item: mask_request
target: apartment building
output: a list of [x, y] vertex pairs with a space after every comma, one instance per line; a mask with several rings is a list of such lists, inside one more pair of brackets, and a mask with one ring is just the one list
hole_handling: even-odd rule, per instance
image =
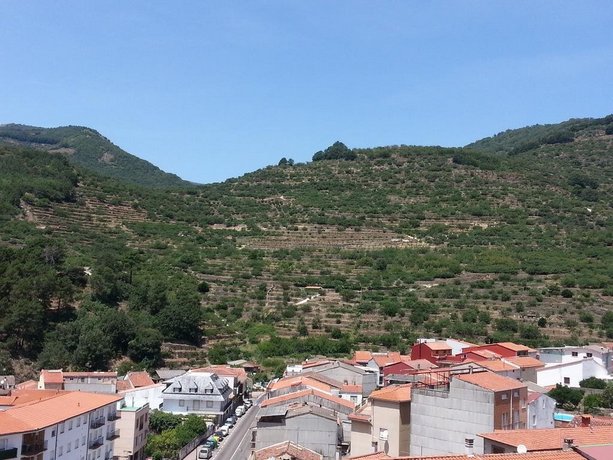
[[483, 453], [483, 438], [477, 438], [478, 433], [502, 430], [525, 428], [527, 421], [527, 386], [523, 383], [488, 371], [474, 372], [470, 368], [454, 374], [448, 373], [447, 382], [431, 385], [417, 385], [412, 389], [411, 406], [410, 455], [435, 455], [461, 453], [465, 451], [465, 439], [473, 439], [475, 453]]
[[16, 390], [9, 396], [4, 396], [2, 403], [5, 408], [0, 414], [0, 458], [5, 459], [19, 458], [30, 460], [110, 460], [113, 456], [113, 444], [120, 435], [115, 421], [119, 418], [116, 404], [121, 400], [121, 396], [95, 393], [55, 391], [51, 390]]
[[144, 460], [145, 456], [145, 447], [149, 430], [149, 404], [141, 406], [121, 406], [118, 410], [119, 418], [116, 423], [116, 427], [119, 431], [121, 435], [114, 444], [113, 449], [114, 460]]
[[371, 394], [366, 404], [349, 416], [351, 423], [351, 454], [356, 456], [380, 451], [393, 456], [409, 455], [411, 404], [411, 384], [404, 385], [391, 385], [376, 391]]
[[117, 372], [65, 372], [60, 369], [58, 370], [41, 370], [38, 383], [38, 389], [53, 390], [80, 391], [102, 393], [110, 393], [112, 394], [117, 392]]

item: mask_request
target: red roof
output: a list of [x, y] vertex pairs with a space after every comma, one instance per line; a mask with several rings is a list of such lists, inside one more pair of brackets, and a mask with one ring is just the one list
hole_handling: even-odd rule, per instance
[[372, 359], [372, 354], [370, 351], [358, 350], [356, 351], [355, 351], [353, 359], [355, 362], [366, 363]]
[[473, 384], [485, 389], [490, 390], [495, 392], [511, 390], [515, 389], [526, 388], [525, 384], [517, 380], [499, 375], [492, 372], [487, 371], [485, 372], [476, 372], [469, 374], [463, 374], [453, 377], [465, 382]]
[[372, 392], [369, 397], [372, 400], [377, 400], [397, 402], [407, 402], [411, 401], [411, 384], [401, 384], [399, 385], [390, 385], [378, 390]]
[[535, 358], [527, 356], [513, 356], [505, 358], [504, 359], [511, 362], [516, 365], [522, 368], [540, 368], [545, 367], [545, 363]]
[[63, 384], [63, 374], [62, 370], [46, 370], [42, 369], [41, 372], [41, 376], [44, 383]]
[[499, 342], [498, 345], [513, 351], [528, 351], [532, 350], [529, 347], [511, 342]]
[[349, 401], [336, 396], [333, 396], [327, 393], [314, 389], [311, 388], [267, 399], [261, 403], [261, 407], [265, 407], [284, 403], [296, 399], [302, 398], [311, 395], [320, 397], [329, 401], [333, 402], [351, 409], [355, 409], [355, 404]]
[[470, 457], [466, 455], [419, 456], [401, 457], [395, 457], [389, 456], [383, 452], [358, 456], [349, 457], [349, 460], [464, 460], [468, 459], [473, 460], [587, 460], [583, 456], [573, 451], [560, 451], [550, 452], [530, 452], [522, 454], [515, 453], [499, 454], [475, 454]]
[[265, 460], [286, 458], [286, 455], [296, 460], [322, 460], [323, 456], [320, 454], [290, 441], [283, 441], [283, 442], [266, 447], [255, 451], [255, 460]]
[[147, 386], [152, 385], [155, 383], [148, 373], [145, 371], [140, 371], [136, 372], [129, 372], [126, 376], [126, 380], [128, 380], [134, 388], [144, 387]]
[[564, 439], [568, 438], [573, 440], [573, 444], [579, 446], [586, 445], [607, 444], [613, 442], [613, 426], [592, 426], [588, 427], [566, 428], [507, 430], [501, 430], [490, 433], [478, 434], [483, 438], [513, 447], [516, 447], [521, 444], [525, 445], [529, 451], [552, 450], [561, 449]]
[[451, 351], [452, 347], [447, 344], [446, 342], [442, 341], [435, 341], [433, 342], [424, 342], [424, 346], [425, 345], [432, 350], [446, 350]]

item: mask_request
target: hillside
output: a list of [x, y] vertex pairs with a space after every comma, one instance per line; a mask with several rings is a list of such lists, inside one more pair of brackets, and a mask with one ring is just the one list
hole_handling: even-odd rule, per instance
[[[339, 145], [318, 154], [316, 162], [269, 167], [223, 183], [169, 191], [132, 186], [59, 163], [50, 171], [40, 166], [58, 156], [6, 147], [0, 153], [2, 164], [13, 164], [12, 173], [0, 174], [0, 184], [11, 184], [11, 199], [3, 203], [15, 217], [2, 224], [0, 268], [2, 300], [4, 342], [15, 358], [28, 349], [27, 357], [50, 367], [99, 367], [122, 354], [146, 365], [158, 359], [160, 340], [185, 344], [166, 346], [168, 364], [243, 357], [264, 360], [270, 371], [283, 364], [276, 357], [346, 353], [355, 346], [407, 348], [417, 336], [431, 335], [460, 337], [470, 340], [516, 340], [532, 345], [573, 343], [613, 336], [612, 167], [613, 136], [590, 122], [567, 143], [542, 143], [530, 150], [507, 153], [484, 140], [477, 149], [396, 146], [346, 151]], [[23, 318], [24, 298], [29, 308], [52, 320], [38, 325], [31, 344], [11, 343], [14, 318]], [[113, 337], [103, 356], [96, 350], [82, 349], [98, 328]], [[23, 282], [14, 276], [19, 272], [35, 273]], [[57, 253], [59, 262], [50, 265], [49, 256]]]
[[43, 128], [14, 124], [0, 125], [0, 144], [18, 145], [38, 149], [52, 153], [63, 155], [72, 163], [95, 173], [135, 184], [159, 188], [168, 187], [187, 187], [193, 185], [173, 174], [166, 173], [150, 163], [126, 152], [94, 130], [86, 127], [72, 126], [53, 128]]

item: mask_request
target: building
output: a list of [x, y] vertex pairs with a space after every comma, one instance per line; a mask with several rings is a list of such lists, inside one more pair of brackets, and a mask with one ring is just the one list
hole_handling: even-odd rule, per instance
[[316, 373], [309, 372], [307, 373], [299, 374], [295, 376], [282, 378], [269, 384], [267, 393], [267, 397], [272, 397], [309, 388], [316, 389], [352, 402], [354, 406], [361, 404], [363, 399], [362, 388], [360, 385], [345, 384]]
[[480, 345], [467, 348], [461, 353], [465, 355], [465, 358], [470, 357], [469, 353], [477, 351], [488, 351], [500, 357], [505, 358], [516, 356], [535, 356], [538, 352], [529, 348], [529, 347], [511, 342], [500, 342], [488, 344]]
[[528, 356], [513, 356], [505, 358], [496, 358], [477, 360], [474, 362], [479, 366], [503, 376], [516, 379], [530, 381], [536, 383], [538, 370], [544, 368], [545, 364], [538, 359]]
[[483, 453], [483, 440], [477, 437], [478, 433], [500, 430], [525, 428], [527, 419], [527, 386], [523, 383], [488, 371], [476, 372], [469, 368], [448, 373], [446, 383], [431, 385], [416, 385], [412, 388], [410, 450], [411, 455], [436, 455], [460, 453], [464, 452], [466, 439], [473, 439], [475, 453]]
[[[539, 452], [530, 452], [522, 454], [513, 453], [511, 454], [474, 454], [476, 453], [458, 455], [428, 456], [395, 457], [389, 456], [382, 452], [363, 456], [352, 457], [348, 460], [602, 460], [599, 458], [585, 456], [578, 452], [572, 450], [566, 451], [557, 450], [559, 451]], [[602, 457], [607, 460], [612, 457]]]
[[163, 409], [166, 412], [185, 415], [194, 414], [206, 416], [219, 422], [225, 420], [231, 413], [232, 408], [231, 403], [232, 390], [226, 378], [220, 378], [216, 373], [189, 371], [164, 382], [166, 388], [162, 391]]
[[149, 430], [149, 407], [146, 403], [145, 405], [138, 407], [122, 405], [118, 410], [119, 418], [116, 423], [116, 427], [121, 436], [118, 438], [113, 447], [113, 456], [114, 460], [144, 460], [145, 456], [145, 447]]
[[351, 423], [351, 455], [359, 455], [381, 451], [387, 454], [396, 456], [409, 454], [411, 407], [411, 384], [403, 385], [390, 385], [374, 392], [370, 396], [366, 404], [353, 414], [349, 416]]
[[[324, 376], [347, 385], [360, 385], [362, 389], [362, 395], [367, 396], [378, 387], [378, 377], [377, 373], [374, 369], [348, 362], [336, 360], [336, 361], [323, 360], [314, 363], [302, 364], [299, 372], [294, 372], [289, 375], [296, 375], [303, 372], [308, 372]], [[294, 366], [292, 371], [298, 371], [298, 366]]]
[[452, 356], [452, 347], [445, 341], [423, 339], [412, 346], [411, 357], [412, 360], [423, 359], [437, 365], [442, 362], [449, 360]]
[[555, 423], [554, 419], [554, 415], [556, 408], [556, 402], [554, 399], [543, 393], [532, 391], [528, 391], [527, 406], [527, 422], [528, 424], [526, 428], [533, 429], [554, 428]]
[[39, 378], [38, 389], [45, 390], [55, 390], [78, 391], [101, 393], [110, 393], [112, 394], [117, 392], [117, 372], [65, 372], [61, 370], [41, 370]]
[[323, 460], [323, 456], [320, 454], [290, 441], [284, 441], [252, 452], [249, 460]]
[[110, 460], [113, 456], [113, 446], [120, 434], [116, 424], [118, 418], [117, 403], [121, 400], [120, 396], [108, 394], [46, 390], [16, 390], [9, 396], [1, 397], [11, 399], [2, 401], [4, 408], [0, 413], [0, 450], [1, 458], [6, 459], [16, 458], [42, 460], [92, 460], [103, 459]]
[[591, 377], [603, 379], [612, 379], [606, 368], [593, 358], [584, 358], [580, 360], [548, 365], [543, 368], [537, 369], [537, 379], [536, 383], [541, 386], [554, 386], [558, 384], [574, 387], [579, 387], [580, 381]]
[[151, 411], [152, 410], [161, 409], [163, 404], [163, 391], [166, 387], [166, 384], [160, 383], [151, 385], [125, 389], [118, 392], [122, 397], [123, 395], [125, 405], [129, 407], [140, 407], [147, 405]]
[[538, 349], [539, 359], [548, 365], [567, 363], [592, 358], [599, 364], [606, 368], [609, 373], [613, 373], [613, 352], [609, 344], [604, 343], [602, 344], [593, 344], [584, 346], [547, 347]]
[[289, 441], [295, 444], [303, 446], [321, 455], [324, 460], [335, 460], [342, 447], [343, 439], [343, 432], [336, 412], [330, 409], [307, 403], [277, 406], [261, 407], [257, 421], [255, 435], [255, 450], [257, 451], [280, 443]]

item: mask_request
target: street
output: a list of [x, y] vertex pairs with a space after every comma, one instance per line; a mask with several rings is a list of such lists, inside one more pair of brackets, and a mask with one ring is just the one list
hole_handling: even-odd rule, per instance
[[[248, 460], [251, 450], [250, 441], [251, 443], [251, 429], [255, 424], [255, 420], [260, 407], [256, 401], [253, 406], [240, 418], [232, 429], [229, 435], [223, 439], [219, 446], [213, 453], [212, 460]], [[197, 460], [197, 455], [199, 446], [185, 457], [185, 460]]]

